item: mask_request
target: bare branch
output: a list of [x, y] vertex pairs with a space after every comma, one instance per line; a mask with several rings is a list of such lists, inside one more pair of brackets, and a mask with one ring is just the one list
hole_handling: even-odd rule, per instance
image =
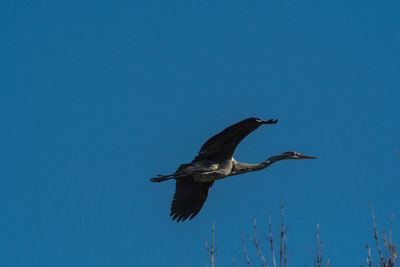
[[280, 255], [279, 266], [282, 267], [283, 255], [283, 249], [284, 227], [284, 207], [283, 200], [282, 198], [281, 207], [281, 217], [280, 234], [280, 252], [279, 250]]
[[[392, 243], [392, 239], [391, 237], [392, 235], [393, 219], [394, 216], [392, 212], [390, 223], [389, 235], [386, 234], [384, 227], [382, 227], [382, 238], [384, 242], [384, 249], [385, 247], [384, 256], [381, 250], [379, 242], [379, 238], [376, 223], [376, 221], [373, 209], [372, 203], [371, 201], [370, 206], [371, 214], [373, 226], [373, 234], [377, 249], [379, 257], [379, 262], [376, 266], [383, 267], [393, 267], [396, 262], [400, 262], [397, 257], [397, 253], [396, 248]], [[367, 243], [368, 256], [367, 260], [369, 267], [373, 266], [372, 262], [371, 249]]]
[[243, 251], [245, 259], [245, 263], [249, 266], [252, 267], [251, 261], [250, 260], [248, 256], [247, 249], [246, 251], [245, 239], [243, 238], [243, 234], [242, 237]]
[[369, 267], [373, 267], [372, 259], [371, 254], [371, 249], [369, 245], [367, 243], [366, 246], [368, 254], [367, 261]]
[[394, 218], [394, 214], [392, 211], [390, 224], [389, 235], [389, 242], [392, 243], [392, 234], [393, 222]]
[[308, 252], [310, 257], [311, 257], [315, 264], [316, 260], [313, 255], [310, 249], [308, 249], [308, 248], [306, 245], [304, 246], [307, 251]]
[[287, 252], [286, 237], [287, 230], [286, 228], [283, 239], [284, 243], [284, 249], [283, 253], [284, 257], [284, 267], [288, 266], [287, 265], [288, 258], [287, 257]]
[[266, 240], [270, 243], [270, 247], [271, 255], [272, 259], [273, 267], [277, 267], [276, 262], [274, 248], [274, 243], [273, 245], [274, 238], [273, 240], [272, 225], [272, 221], [270, 211], [268, 214], [269, 231], [269, 235], [268, 237], [265, 233], [264, 235]]
[[320, 247], [319, 232], [319, 225], [318, 223], [316, 229], [317, 245], [317, 266], [319, 267], [320, 265]]
[[328, 259], [327, 258], [326, 267], [330, 267], [330, 259]]
[[216, 267], [215, 261], [216, 251], [218, 247], [215, 247], [214, 238], [214, 232], [215, 224], [213, 221], [212, 226], [211, 244], [211, 248], [208, 244], [206, 239], [205, 242], [205, 246], [207, 250], [208, 255], [210, 259], [211, 267]]
[[391, 242], [391, 236], [393, 220], [393, 213], [392, 213], [390, 225], [389, 236], [389, 240], [385, 232], [384, 228], [383, 227], [382, 233], [384, 241], [385, 247], [385, 258], [386, 256], [385, 264], [387, 264], [389, 266], [393, 266], [396, 260], [397, 256], [396, 250], [394, 245]]
[[378, 232], [377, 230], [375, 217], [372, 204], [372, 200], [370, 203], [370, 208], [373, 224], [374, 237], [376, 245], [381, 262], [384, 262], [384, 258], [382, 253], [381, 250], [378, 237]]
[[262, 266], [268, 267], [269, 266], [261, 251], [259, 244], [259, 242], [257, 238], [257, 231], [256, 220], [257, 219], [253, 218], [254, 230], [254, 239], [253, 241], [257, 251], [257, 254], [260, 258], [262, 262]]
[[393, 262], [400, 262], [399, 258], [397, 258], [397, 252], [395, 247], [392, 243], [392, 232], [393, 226], [394, 214], [392, 211], [391, 217], [389, 233], [389, 243], [391, 247], [391, 254]]
[[[313, 260], [314, 264], [315, 267], [321, 267], [323, 266], [323, 262], [325, 257], [323, 251], [323, 245], [324, 245], [323, 241], [320, 240], [319, 233], [319, 224], [317, 224], [316, 230], [316, 234], [317, 248], [316, 257], [314, 257], [311, 251], [305, 246], [305, 247], [308, 252], [310, 256]], [[331, 265], [330, 264], [330, 260], [328, 258], [325, 264], [327, 266]]]

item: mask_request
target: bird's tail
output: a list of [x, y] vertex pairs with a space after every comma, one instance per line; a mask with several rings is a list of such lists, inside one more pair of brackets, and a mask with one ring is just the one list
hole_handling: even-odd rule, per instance
[[170, 179], [174, 179], [174, 175], [172, 174], [170, 175], [157, 175], [157, 176], [150, 179], [151, 182], [160, 182], [165, 181]]

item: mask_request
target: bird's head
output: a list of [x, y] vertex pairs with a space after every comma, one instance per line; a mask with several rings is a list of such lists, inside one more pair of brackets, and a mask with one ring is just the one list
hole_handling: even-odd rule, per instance
[[285, 152], [281, 154], [286, 159], [316, 159], [316, 157], [304, 155], [301, 154], [293, 151], [287, 151], [289, 152]]

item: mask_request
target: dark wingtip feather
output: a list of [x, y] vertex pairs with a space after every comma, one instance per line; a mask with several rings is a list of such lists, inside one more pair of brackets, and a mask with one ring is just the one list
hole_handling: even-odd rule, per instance
[[173, 201], [171, 206], [170, 215], [173, 221], [182, 222], [186, 221], [189, 217], [189, 221], [193, 218], [198, 214], [202, 207], [207, 197], [209, 188], [211, 187], [214, 182], [199, 182], [195, 181], [192, 177], [188, 176], [189, 177], [182, 178], [176, 181], [176, 189]]

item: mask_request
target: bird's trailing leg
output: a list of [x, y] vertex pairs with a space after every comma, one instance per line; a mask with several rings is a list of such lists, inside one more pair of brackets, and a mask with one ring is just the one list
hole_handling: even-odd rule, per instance
[[165, 181], [171, 179], [175, 178], [174, 177], [174, 175], [172, 174], [170, 175], [157, 175], [157, 176], [150, 179], [151, 182], [160, 182]]
[[172, 179], [175, 179], [180, 178], [185, 176], [184, 174], [174, 173], [175, 174], [165, 175], [157, 175], [157, 176], [150, 179], [151, 182], [160, 182]]

